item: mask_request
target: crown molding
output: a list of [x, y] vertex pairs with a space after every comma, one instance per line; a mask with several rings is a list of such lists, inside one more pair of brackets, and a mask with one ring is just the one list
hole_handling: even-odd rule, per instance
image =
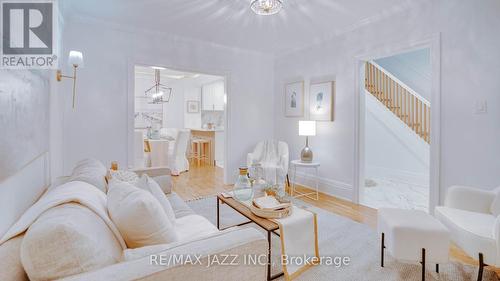
[[227, 50], [228, 52], [232, 52], [250, 54], [267, 57], [273, 57], [272, 53], [259, 52], [259, 51], [220, 44], [191, 37], [185, 36], [181, 36], [161, 31], [137, 27], [129, 24], [123, 24], [82, 15], [72, 15], [67, 17], [66, 24], [73, 23], [94, 24], [108, 27], [111, 29], [132, 34], [145, 34], [157, 37], [162, 37], [177, 42], [182, 42], [194, 44], [204, 44], [214, 48]]
[[341, 28], [336, 31], [331, 35], [321, 38], [310, 44], [307, 44], [301, 47], [294, 48], [283, 52], [279, 54], [275, 54], [275, 59], [277, 59], [291, 55], [298, 52], [313, 48], [313, 47], [318, 46], [339, 37], [355, 31], [360, 29], [364, 27], [375, 23], [380, 22], [392, 16], [397, 15], [404, 12], [421, 5], [430, 3], [433, 0], [407, 0], [402, 3], [358, 21], [351, 25]]

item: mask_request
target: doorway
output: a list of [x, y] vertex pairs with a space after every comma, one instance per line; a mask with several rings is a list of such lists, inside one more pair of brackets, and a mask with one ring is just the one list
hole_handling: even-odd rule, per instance
[[[205, 178], [216, 177], [215, 182], [223, 182], [224, 169], [227, 156], [226, 149], [227, 100], [226, 91], [226, 80], [224, 76], [180, 70], [153, 65], [133, 65], [133, 84], [131, 88], [133, 93], [132, 107], [133, 121], [129, 131], [132, 146], [129, 150], [129, 165], [133, 168], [149, 168], [154, 169], [168, 167], [172, 171], [172, 175], [184, 179], [175, 182], [187, 182], [190, 177], [199, 177], [201, 172]], [[190, 197], [189, 190], [185, 189], [186, 197]]]
[[432, 125], [436, 123], [431, 118], [435, 112], [431, 104], [434, 92], [433, 69], [430, 46], [379, 57], [360, 59], [358, 73], [359, 127], [358, 139], [359, 149], [359, 162], [358, 203], [374, 208], [389, 207], [430, 211], [435, 203], [436, 194], [431, 193], [431, 169], [436, 166], [431, 164]]

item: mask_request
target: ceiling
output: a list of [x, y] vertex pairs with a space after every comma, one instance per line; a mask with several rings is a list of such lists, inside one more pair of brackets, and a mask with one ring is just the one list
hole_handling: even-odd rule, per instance
[[[189, 83], [196, 86], [199, 86], [224, 79], [224, 77], [205, 74], [196, 73], [180, 71], [166, 68], [160, 70], [161, 79], [167, 83], [179, 83], [177, 82]], [[152, 82], [154, 79], [154, 69], [149, 66], [135, 66], [135, 75], [141, 75], [150, 77]]]
[[275, 54], [301, 48], [333, 36], [360, 24], [392, 11], [406, 8], [419, 0], [284, 0], [284, 8], [279, 14], [272, 16], [260, 16], [253, 13], [249, 7], [251, 0], [91, 0], [64, 0], [62, 6], [63, 14], [67, 17], [87, 17], [141, 29], [159, 31], [184, 37], [197, 39], [217, 44]]

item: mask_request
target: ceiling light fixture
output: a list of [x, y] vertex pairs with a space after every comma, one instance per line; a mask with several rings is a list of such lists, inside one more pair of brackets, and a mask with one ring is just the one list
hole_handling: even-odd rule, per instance
[[256, 14], [261, 15], [272, 15], [276, 14], [282, 9], [283, 5], [283, 4], [282, 0], [253, 0], [251, 3], [251, 8]]
[[160, 91], [160, 92], [152, 94], [152, 98], [155, 99], [160, 97], [164, 95], [164, 92]]
[[147, 96], [151, 96], [152, 100], [151, 103], [154, 104], [166, 103], [169, 102], [172, 92], [172, 88], [165, 85], [161, 84], [160, 79], [160, 69], [155, 69], [154, 85], [145, 91], [145, 95]]

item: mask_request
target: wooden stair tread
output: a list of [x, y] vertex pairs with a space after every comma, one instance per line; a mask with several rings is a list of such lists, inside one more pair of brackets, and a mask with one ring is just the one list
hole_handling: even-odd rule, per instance
[[[430, 120], [430, 116], [426, 114], [430, 107], [430, 105], [422, 104], [419, 105], [419, 98], [406, 100], [408, 95], [411, 98], [412, 93], [396, 82], [389, 77], [386, 77], [381, 70], [367, 62], [367, 70], [370, 66], [371, 72], [370, 76], [365, 77], [365, 89], [379, 101], [408, 127], [428, 143], [430, 143], [430, 129], [427, 120]], [[402, 88], [396, 88], [396, 86], [400, 87]]]

